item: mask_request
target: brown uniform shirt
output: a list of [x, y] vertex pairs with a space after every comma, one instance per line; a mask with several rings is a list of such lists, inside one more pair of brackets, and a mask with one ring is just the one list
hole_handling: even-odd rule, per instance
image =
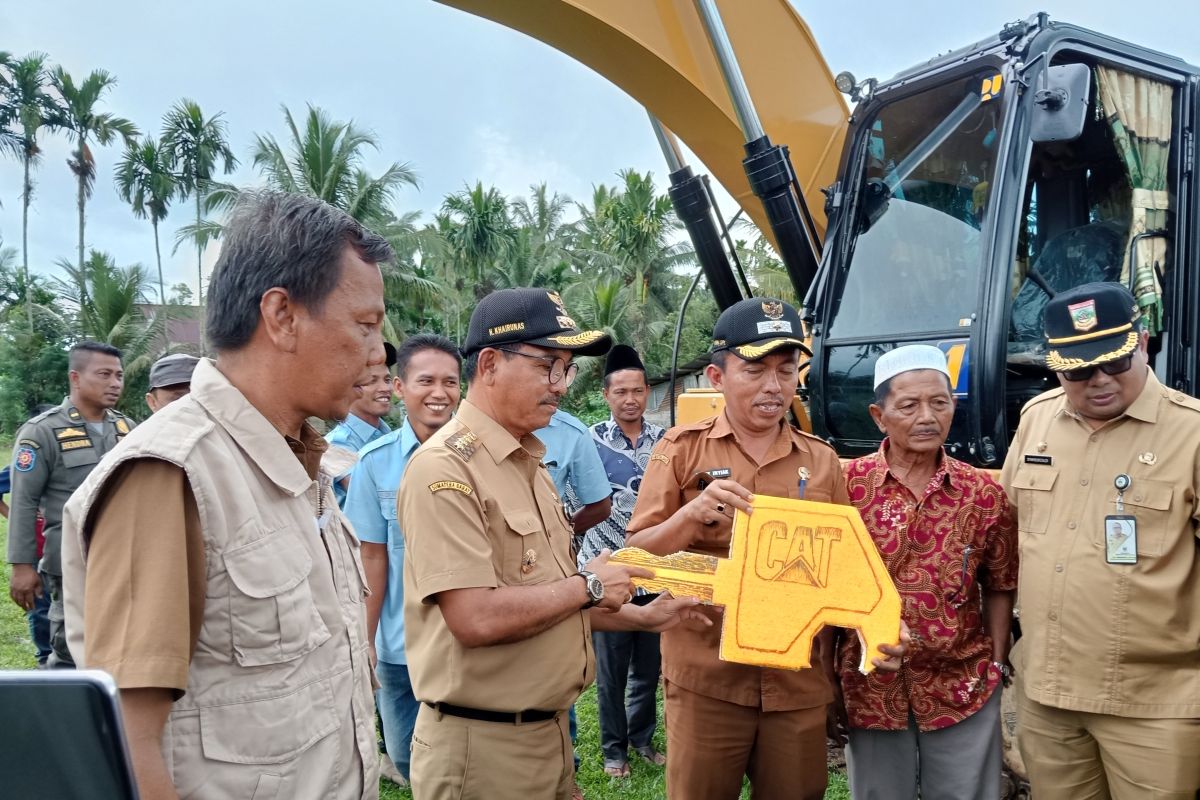
[[[807, 467], [810, 473], [804, 500], [849, 504], [841, 466], [834, 450], [819, 439], [784, 424], [760, 465], [747, 455], [738, 442], [725, 414], [712, 418], [669, 430], [651, 455], [628, 529], [629, 534], [660, 524], [701, 493], [694, 478], [698, 472], [730, 469], [729, 477], [757, 495], [798, 498], [798, 468]], [[822, 669], [792, 671], [771, 669], [722, 661], [718, 655], [723, 610], [709, 607], [714, 626], [702, 632], [679, 627], [662, 634], [663, 674], [668, 680], [690, 691], [743, 706], [759, 706], [765, 711], [783, 711], [816, 707], [830, 702], [831, 691]], [[698, 525], [690, 551], [728, 558], [732, 522], [710, 528]]]
[[[129, 462], [111, 480], [105, 497], [96, 502], [91, 541], [104, 540], [107, 546], [91, 549], [87, 563], [85, 635], [88, 667], [109, 671], [120, 688], [171, 688], [182, 694], [187, 688], [189, 666], [203, 620], [207, 582], [207, 569], [203, 534], [193, 494], [182, 468], [160, 459], [147, 458]], [[316, 478], [325, 443], [315, 430], [306, 426], [301, 440], [286, 439], [312, 479]]]
[[406, 646], [415, 696], [422, 701], [509, 712], [531, 709], [566, 710], [594, 677], [588, 612], [572, 615], [542, 633], [520, 642], [466, 649], [448, 629], [434, 596], [440, 592], [466, 588], [532, 585], [560, 580], [576, 573], [571, 546], [571, 530], [548, 472], [541, 460], [546, 449], [533, 434], [518, 440], [467, 400], [462, 402], [455, 419], [424, 442], [406, 467], [398, 497], [398, 510], [406, 544], [404, 590]]
[[[1026, 405], [1000, 479], [1018, 513], [1020, 564], [1018, 598], [1023, 636], [1018, 664], [1026, 694], [1039, 703], [1078, 711], [1150, 718], [1200, 717], [1200, 553], [1197, 546], [1198, 492], [1200, 485], [1200, 401], [1165, 387], [1151, 374], [1143, 391], [1123, 415], [1095, 431], [1071, 409], [1061, 388], [1045, 393]], [[1114, 478], [1123, 472], [1132, 478], [1121, 513], [1136, 517], [1137, 564], [1107, 564], [1104, 519], [1117, 512]]]

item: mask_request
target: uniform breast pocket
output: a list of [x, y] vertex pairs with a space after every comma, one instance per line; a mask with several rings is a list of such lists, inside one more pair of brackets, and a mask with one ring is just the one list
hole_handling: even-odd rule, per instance
[[547, 551], [545, 545], [545, 537], [541, 536], [542, 526], [539, 518], [534, 512], [518, 510], [504, 510], [502, 514], [507, 528], [507, 534], [504, 549], [503, 580], [507, 584], [534, 583], [541, 582], [546, 574], [544, 559], [553, 559], [553, 554]]
[[[1136, 479], [1124, 496], [1124, 513], [1134, 516], [1137, 520], [1137, 551], [1139, 555], [1156, 556], [1162, 554], [1167, 531], [1170, 525], [1170, 511], [1173, 495], [1173, 486], [1168, 483], [1140, 479]], [[1110, 501], [1108, 512], [1115, 514], [1115, 501]]]
[[378, 497], [381, 516], [387, 522], [387, 542], [389, 550], [404, 550], [405, 544], [398, 522], [396, 491], [387, 491], [379, 490]]
[[[85, 467], [93, 467], [99, 460], [99, 456], [93, 446], [88, 446], [66, 449], [59, 454], [63, 465], [68, 468]], [[72, 443], [68, 442], [63, 444], [69, 447]]]
[[1051, 514], [1053, 497], [1052, 490], [1058, 476], [1058, 470], [1042, 467], [1017, 469], [1012, 485], [1016, 491], [1018, 508], [1018, 527], [1021, 533], [1046, 534]]
[[246, 667], [288, 662], [309, 653], [330, 638], [330, 634], [315, 604], [308, 578], [312, 568], [312, 560], [304, 544], [294, 530], [284, 527], [224, 553], [223, 560], [231, 581], [229, 612], [234, 655], [239, 664]]

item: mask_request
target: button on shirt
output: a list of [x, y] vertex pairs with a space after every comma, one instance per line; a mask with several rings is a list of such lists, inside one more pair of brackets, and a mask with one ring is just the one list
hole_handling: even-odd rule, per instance
[[[724, 412], [716, 417], [670, 429], [652, 452], [628, 529], [630, 534], [662, 523], [702, 492], [695, 480], [697, 472], [730, 469], [730, 477], [756, 495], [798, 498], [798, 469], [805, 466], [810, 471], [805, 500], [849, 504], [841, 466], [835, 451], [823, 441], [784, 424], [760, 464], [744, 452]], [[812, 668], [795, 671], [765, 668], [719, 660], [722, 609], [701, 607], [716, 623], [702, 632], [680, 626], [662, 633], [663, 677], [690, 691], [724, 701], [772, 712], [822, 707], [833, 697], [823, 669]], [[698, 527], [690, 551], [728, 558], [733, 520], [723, 525]]]
[[397, 518], [397, 493], [405, 467], [420, 443], [407, 418], [400, 428], [373, 441], [360, 451], [358, 461], [351, 471], [344, 512], [361, 541], [387, 545], [388, 581], [375, 641], [378, 658], [386, 663], [407, 664], [404, 643], [403, 582], [405, 543]]
[[[331, 445], [341, 447], [356, 454], [368, 444], [389, 433], [391, 429], [385, 421], [380, 420], [378, 427], [374, 427], [351, 412], [347, 417], [326, 434], [325, 439]], [[335, 476], [334, 490], [339, 507], [345, 508], [346, 493], [341, 480], [349, 474], [348, 471]]]
[[903, 600], [903, 618], [911, 630], [912, 644], [899, 673], [860, 674], [861, 646], [856, 636], [846, 636], [839, 653], [839, 669], [851, 727], [878, 730], [906, 730], [910, 713], [921, 731], [944, 729], [978, 712], [999, 684], [1002, 676], [991, 665], [992, 644], [982, 628], [981, 588], [1009, 592], [1017, 586], [1017, 547], [1015, 522], [1004, 491], [991, 476], [942, 453], [940, 464], [922, 494], [918, 498], [888, 469], [886, 439], [878, 452], [849, 462], [845, 472], [850, 501], [856, 506]]
[[546, 451], [543, 460], [558, 491], [568, 515], [571, 516], [584, 506], [600, 501], [609, 496], [610, 488], [601, 459], [592, 440], [589, 429], [578, 419], [566, 412], [558, 410], [554, 414], [548, 426], [533, 432], [545, 446]]
[[580, 568], [606, 548], [614, 551], [624, 546], [627, 526], [633, 511], [652, 450], [665, 433], [663, 428], [643, 420], [636, 444], [627, 438], [617, 421], [610, 419], [591, 426], [591, 435], [604, 468], [611, 492], [612, 506], [611, 515], [605, 520], [587, 531], [580, 546], [577, 560]]
[[[1061, 388], [1043, 394], [1026, 405], [1000, 479], [1018, 512], [1020, 571], [1018, 600], [1023, 636], [1015, 659], [1028, 698], [1049, 706], [1087, 712], [1146, 718], [1200, 717], [1200, 553], [1197, 546], [1198, 492], [1200, 485], [1200, 401], [1164, 387], [1151, 372], [1142, 393], [1121, 416], [1094, 430], [1071, 408]], [[1107, 564], [1104, 517], [1119, 513], [1136, 517], [1136, 564]], [[1132, 478], [1118, 513], [1114, 478], [1122, 473]]]

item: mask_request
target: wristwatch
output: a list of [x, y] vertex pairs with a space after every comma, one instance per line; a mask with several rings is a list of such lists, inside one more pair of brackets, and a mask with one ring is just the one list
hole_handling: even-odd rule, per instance
[[1011, 679], [1013, 672], [1012, 668], [1009, 664], [996, 661], [992, 661], [991, 663], [1000, 673], [1003, 679], [1006, 683]]
[[594, 607], [603, 600], [605, 591], [603, 581], [593, 573], [581, 570], [577, 574], [584, 578], [587, 592], [589, 596], [589, 601], [582, 607], [585, 609]]

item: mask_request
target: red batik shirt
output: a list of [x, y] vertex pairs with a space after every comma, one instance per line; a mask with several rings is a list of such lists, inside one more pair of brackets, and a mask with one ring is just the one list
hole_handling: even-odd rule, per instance
[[938, 468], [919, 499], [889, 471], [886, 458], [888, 444], [886, 439], [878, 452], [847, 463], [845, 471], [850, 501], [857, 507], [900, 594], [904, 616], [913, 640], [899, 673], [859, 673], [860, 643], [851, 631], [840, 646], [838, 664], [850, 726], [863, 729], [900, 730], [908, 727], [910, 711], [920, 731], [936, 730], [956, 724], [979, 710], [1002, 680], [999, 671], [991, 666], [992, 645], [983, 628], [981, 587], [998, 591], [1016, 590], [1018, 571], [1016, 524], [1004, 491], [991, 476], [943, 453]]

